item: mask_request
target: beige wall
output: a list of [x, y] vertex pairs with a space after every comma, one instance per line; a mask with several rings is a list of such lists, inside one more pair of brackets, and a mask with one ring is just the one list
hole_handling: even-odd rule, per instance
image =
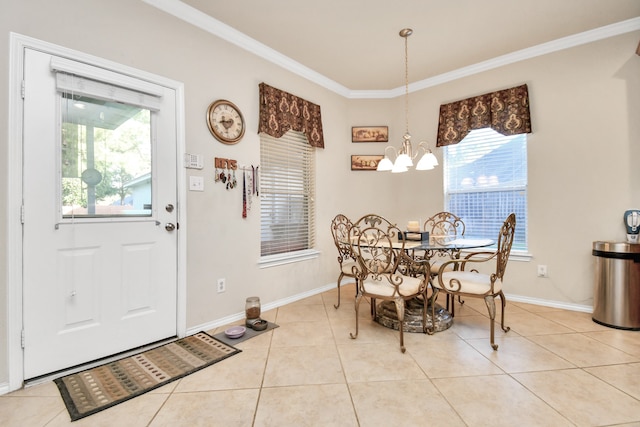
[[[442, 208], [442, 170], [397, 175], [350, 171], [350, 154], [381, 154], [385, 144], [354, 144], [349, 140], [352, 125], [389, 125], [391, 141], [396, 145], [404, 131], [403, 100], [347, 100], [141, 2], [126, 0], [96, 1], [0, 0], [0, 99], [8, 99], [9, 31], [98, 56], [185, 83], [186, 150], [205, 155], [206, 168], [189, 174], [206, 176], [205, 193], [187, 192], [187, 328], [193, 328], [243, 311], [245, 297], [258, 294], [265, 305], [336, 282], [335, 257], [328, 224], [338, 211], [353, 217], [376, 211], [403, 224], [410, 219], [423, 219]], [[635, 119], [640, 114], [640, 58], [633, 54], [640, 34], [633, 33], [515, 64], [412, 94], [410, 128], [415, 141], [425, 138], [435, 143], [438, 107], [441, 103], [523, 83], [529, 84], [534, 132], [529, 138], [529, 240], [533, 261], [512, 263], [508, 268], [508, 294], [582, 305], [592, 304], [592, 258], [589, 251], [593, 240], [623, 239], [622, 212], [629, 207], [640, 207], [640, 190], [632, 187], [640, 174], [633, 161], [638, 158], [640, 129]], [[241, 164], [259, 164], [258, 111], [258, 84], [262, 81], [322, 105], [326, 149], [317, 151], [318, 185], [316, 191], [319, 259], [267, 269], [259, 269], [259, 206], [256, 201], [248, 219], [241, 219], [241, 191], [226, 191], [213, 183], [211, 161], [216, 156], [236, 159]], [[209, 103], [224, 97], [242, 108], [248, 126], [244, 139], [238, 145], [224, 146], [210, 136], [203, 116]], [[0, 352], [0, 386], [8, 379], [6, 352]], [[0, 348], [7, 348], [6, 317], [0, 315]], [[535, 266], [540, 263], [549, 265], [550, 279], [535, 278]], [[0, 240], [7, 242], [6, 211], [0, 211]], [[8, 141], [6, 131], [0, 134], [0, 159], [6, 159]], [[227, 279], [227, 292], [217, 295], [214, 284], [219, 276]], [[0, 305], [6, 306], [7, 279], [0, 279]], [[6, 245], [0, 245], [0, 271], [6, 271]], [[6, 178], [0, 179], [0, 196], [6, 201]], [[8, 105], [0, 102], [0, 117], [6, 118]], [[0, 128], [7, 129], [6, 119], [0, 119]]]
[[[513, 262], [509, 264], [507, 293], [539, 299], [591, 306], [593, 293], [593, 257], [591, 253], [592, 242], [598, 240], [624, 240], [625, 235], [622, 219], [623, 210], [640, 206], [640, 189], [632, 185], [640, 182], [640, 170], [635, 164], [640, 153], [640, 58], [634, 54], [640, 35], [636, 32], [532, 59], [456, 81], [416, 94], [412, 101], [430, 117], [437, 114], [437, 105], [458, 99], [525, 83], [529, 87], [533, 132], [528, 138], [529, 181], [528, 196], [529, 210], [528, 227], [529, 249], [533, 257], [532, 262]], [[541, 279], [536, 276], [537, 264], [548, 265], [549, 278]], [[425, 133], [435, 132], [435, 122], [425, 123]]]

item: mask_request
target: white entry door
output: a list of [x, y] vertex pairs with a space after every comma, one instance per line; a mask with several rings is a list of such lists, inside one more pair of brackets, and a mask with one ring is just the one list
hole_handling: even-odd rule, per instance
[[24, 379], [30, 379], [174, 336], [177, 332], [177, 214], [176, 111], [174, 90], [107, 70], [26, 48], [24, 70], [23, 212], [23, 251]]

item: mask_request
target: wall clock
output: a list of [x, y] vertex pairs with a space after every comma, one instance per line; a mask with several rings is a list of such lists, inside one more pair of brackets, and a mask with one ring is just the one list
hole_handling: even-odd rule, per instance
[[208, 107], [207, 114], [207, 122], [209, 129], [213, 136], [221, 142], [227, 144], [234, 144], [240, 141], [244, 134], [245, 130], [245, 123], [241, 112], [238, 107], [229, 101], [225, 100], [216, 100]]

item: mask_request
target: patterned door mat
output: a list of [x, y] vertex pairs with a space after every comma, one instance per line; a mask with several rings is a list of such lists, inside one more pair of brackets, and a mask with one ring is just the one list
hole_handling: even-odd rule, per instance
[[66, 405], [72, 421], [77, 420], [108, 408], [140, 395], [223, 360], [241, 351], [216, 339], [205, 332], [198, 333], [175, 341], [165, 345], [54, 380]]

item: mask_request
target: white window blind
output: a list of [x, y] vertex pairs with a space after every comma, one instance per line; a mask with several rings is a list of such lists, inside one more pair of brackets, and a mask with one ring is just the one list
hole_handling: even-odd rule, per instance
[[310, 146], [303, 133], [290, 131], [280, 138], [276, 138], [261, 133], [261, 156], [259, 181], [261, 201], [261, 255], [265, 256], [305, 250], [313, 248], [315, 243], [315, 149]]
[[496, 238], [504, 221], [510, 213], [515, 212], [517, 222], [513, 250], [527, 251], [527, 141], [526, 134], [511, 136], [504, 136], [489, 128], [472, 130], [460, 143], [444, 147], [444, 178], [445, 209], [461, 217], [466, 226], [465, 237], [472, 238]]
[[64, 93], [68, 94], [74, 98], [85, 96], [97, 99], [132, 105], [154, 111], [159, 111], [162, 99], [158, 97], [133, 90], [100, 82], [75, 75], [61, 72], [56, 72], [56, 86], [58, 91]]

